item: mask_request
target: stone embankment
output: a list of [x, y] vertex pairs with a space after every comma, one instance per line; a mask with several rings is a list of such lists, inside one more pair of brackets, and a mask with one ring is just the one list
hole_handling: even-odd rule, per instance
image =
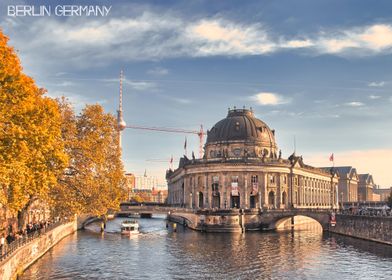
[[0, 279], [16, 279], [21, 273], [42, 256], [51, 248], [67, 236], [82, 228], [86, 225], [95, 221], [100, 220], [99, 218], [88, 215], [81, 215], [72, 221], [60, 225], [42, 234], [38, 237], [18, 248], [3, 260], [0, 263]]
[[168, 220], [180, 224], [185, 225], [191, 229], [208, 232], [242, 232], [249, 230], [272, 230], [277, 228], [280, 223], [288, 223], [291, 217], [299, 215], [309, 217], [318, 221], [324, 230], [343, 235], [377, 242], [392, 245], [392, 216], [365, 216], [341, 214], [336, 214], [336, 226], [331, 226], [329, 222], [330, 217], [329, 213], [313, 211], [306, 212], [286, 211], [268, 211], [264, 212], [250, 211], [226, 210], [211, 211], [205, 210], [200, 210], [193, 213], [187, 212], [176, 211], [168, 215]]
[[336, 216], [336, 227], [330, 227], [329, 231], [335, 233], [357, 238], [373, 241], [390, 245], [392, 245], [392, 217], [372, 216], [348, 215], [340, 214]]
[[49, 231], [44, 233], [37, 238], [17, 249], [8, 257], [0, 263], [0, 279], [16, 279], [19, 274], [20, 274], [28, 267], [37, 260], [43, 255], [51, 248], [55, 245], [65, 237], [77, 230], [77, 220], [62, 224]]

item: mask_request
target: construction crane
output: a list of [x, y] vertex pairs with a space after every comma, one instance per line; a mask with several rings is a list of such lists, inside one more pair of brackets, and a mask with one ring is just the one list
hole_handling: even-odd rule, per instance
[[149, 127], [134, 125], [127, 125], [126, 128], [136, 129], [152, 131], [170, 132], [173, 133], [194, 134], [196, 134], [199, 138], [199, 157], [202, 158], [203, 156], [203, 149], [204, 137], [206, 134], [203, 129], [203, 125], [200, 125], [200, 129], [199, 131], [195, 130], [189, 130], [177, 128], [154, 127]]
[[153, 131], [157, 131], [177, 133], [194, 134], [198, 135], [199, 139], [199, 157], [202, 158], [203, 156], [203, 151], [204, 135], [206, 135], [201, 124], [199, 131], [194, 130], [178, 129], [174, 128], [154, 127], [149, 127], [134, 125], [126, 125], [126, 124], [123, 118], [122, 97], [123, 99], [123, 69], [120, 72], [120, 78], [119, 101], [119, 108], [117, 112], [117, 126], [119, 141], [119, 146], [121, 151], [121, 135], [122, 131], [126, 128], [146, 130]]

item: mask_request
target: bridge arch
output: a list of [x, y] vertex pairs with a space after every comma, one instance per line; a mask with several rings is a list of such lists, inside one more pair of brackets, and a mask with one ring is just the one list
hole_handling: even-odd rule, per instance
[[289, 219], [298, 216], [302, 216], [313, 219], [318, 222], [321, 226], [323, 230], [327, 230], [329, 226], [330, 214], [325, 211], [311, 211], [313, 210], [306, 211], [302, 211], [295, 210], [291, 211], [272, 212], [267, 214], [268, 216], [263, 225], [264, 229], [276, 229], [283, 223]]

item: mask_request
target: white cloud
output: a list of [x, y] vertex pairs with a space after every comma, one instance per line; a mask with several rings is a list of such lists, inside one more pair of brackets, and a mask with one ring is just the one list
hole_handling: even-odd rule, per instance
[[367, 85], [370, 87], [382, 87], [386, 84], [385, 83], [384, 81], [379, 81], [381, 82], [371, 82]]
[[49, 97], [56, 98], [66, 97], [72, 106], [78, 111], [82, 110], [87, 104], [93, 104], [97, 103], [102, 105], [108, 102], [104, 99], [98, 100], [95, 98], [91, 98], [70, 92], [64, 91], [48, 90], [47, 94]]
[[193, 102], [192, 100], [185, 98], [172, 96], [159, 93], [160, 94], [157, 94], [158, 97], [166, 99], [179, 104], [185, 105], [192, 104]]
[[[132, 88], [132, 89], [141, 91], [154, 89], [156, 88], [156, 84], [154, 82], [146, 81], [138, 81], [130, 80], [126, 78], [124, 78], [123, 81], [124, 85], [129, 86]], [[117, 78], [113, 78], [111, 79], [97, 79], [97, 81], [100, 81], [110, 83], [115, 83], [119, 84], [119, 79]]]
[[333, 36], [330, 36], [323, 34], [317, 39], [315, 45], [319, 52], [324, 53], [344, 53], [348, 55], [347, 50], [352, 50], [353, 52], [349, 55], [369, 55], [387, 51], [389, 53], [392, 46], [392, 26], [387, 24], [375, 24], [375, 25], [356, 27], [350, 29], [332, 32]]
[[216, 19], [210, 20], [206, 19], [188, 25], [186, 29], [186, 35], [190, 40], [191, 43], [196, 47], [194, 56], [225, 55], [249, 55], [262, 54], [274, 51], [277, 45], [269, 39], [267, 34], [260, 24], [243, 25], [223, 19]]
[[155, 83], [150, 82], [146, 81], [133, 81], [126, 79], [124, 81], [125, 84], [130, 86], [133, 89], [142, 91], [146, 90], [150, 90], [156, 87]]
[[373, 100], [381, 98], [381, 96], [375, 95], [370, 95], [369, 98]]
[[151, 75], [158, 76], [163, 76], [168, 74], [169, 73], [168, 69], [167, 69], [160, 67], [155, 67], [155, 68], [148, 70], [147, 73]]
[[257, 102], [258, 104], [263, 105], [271, 105], [273, 106], [288, 103], [289, 101], [290, 100], [286, 99], [280, 95], [275, 93], [267, 92], [261, 92], [251, 96], [251, 99]]
[[282, 47], [289, 48], [305, 48], [314, 46], [314, 42], [308, 39], [304, 40], [290, 40], [285, 42], [283, 41], [281, 45]]
[[352, 101], [352, 102], [345, 103], [346, 106], [355, 107], [360, 107], [365, 105], [364, 103], [356, 101]]
[[[262, 55], [289, 49], [293, 51], [298, 49], [314, 54], [359, 55], [374, 55], [380, 53], [390, 53], [392, 46], [392, 24], [377, 24], [365, 26], [358, 26], [346, 29], [325, 30], [315, 34], [303, 34], [289, 38], [276, 34], [261, 23], [243, 23], [230, 20], [222, 17], [208, 18], [193, 20], [169, 13], [159, 14], [147, 11], [138, 16], [96, 19], [75, 18], [71, 20], [61, 21], [55, 17], [42, 19], [19, 18], [11, 20], [7, 19], [0, 23], [11, 38], [11, 43], [19, 50], [22, 57], [32, 67], [41, 67], [46, 70], [51, 63], [77, 66], [81, 68], [106, 65], [109, 61], [118, 60], [130, 61], [135, 60], [159, 60], [164, 58], [183, 57], [198, 57], [222, 55], [228, 56]], [[157, 68], [155, 73], [165, 74], [165, 70]]]

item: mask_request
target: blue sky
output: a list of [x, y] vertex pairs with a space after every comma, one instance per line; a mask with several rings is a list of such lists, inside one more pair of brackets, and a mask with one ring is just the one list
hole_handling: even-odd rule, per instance
[[[26, 73], [32, 76], [41, 87], [47, 88], [50, 96], [67, 96], [78, 111], [87, 103], [98, 103], [114, 114], [118, 106], [118, 81], [120, 68], [125, 70], [124, 99], [124, 118], [128, 124], [196, 129], [202, 124], [207, 128], [226, 116], [228, 107], [252, 106], [256, 115], [276, 131], [278, 144], [285, 158], [292, 153], [294, 135], [297, 143], [297, 153], [303, 155], [306, 163], [321, 166], [329, 165], [328, 156], [334, 152], [336, 165], [353, 165], [362, 173], [372, 173], [377, 184], [386, 187], [392, 184], [392, 176], [387, 166], [392, 155], [392, 81], [391, 77], [392, 49], [392, 3], [388, 1], [72, 1], [76, 5], [113, 5], [108, 17], [58, 17], [54, 16], [36, 17], [7, 17], [7, 5], [37, 5], [36, 1], [6, 1], [0, 4], [0, 26], [10, 38], [10, 44], [17, 49]], [[151, 159], [170, 159], [171, 155], [178, 159], [182, 155], [185, 135], [133, 130], [127, 129], [123, 135], [123, 157], [127, 171], [142, 175], [146, 168], [148, 174], [158, 176], [163, 183], [168, 163], [147, 161]], [[198, 151], [198, 136], [188, 135], [188, 150]], [[49, 5], [54, 9], [61, 1], [40, 1], [40, 5]]]

